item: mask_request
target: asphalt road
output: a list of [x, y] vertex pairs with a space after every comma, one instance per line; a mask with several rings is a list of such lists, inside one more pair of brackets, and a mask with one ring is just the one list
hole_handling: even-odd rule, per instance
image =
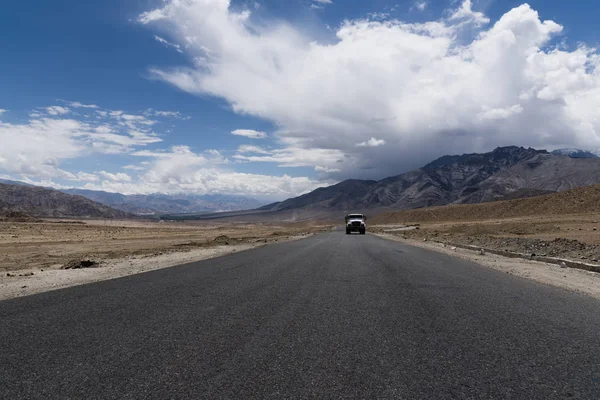
[[332, 233], [168, 269], [0, 302], [0, 397], [5, 399], [184, 398], [194, 399], [307, 398], [390, 398], [407, 399], [494, 398], [505, 399], [600, 398], [600, 302], [574, 293], [547, 287], [444, 255], [373, 237]]

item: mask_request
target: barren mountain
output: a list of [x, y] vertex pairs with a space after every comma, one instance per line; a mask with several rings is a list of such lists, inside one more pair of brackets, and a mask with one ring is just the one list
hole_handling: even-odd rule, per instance
[[410, 209], [443, 205], [454, 203], [474, 203], [544, 194], [592, 184], [600, 183], [600, 158], [572, 158], [567, 156], [553, 155], [544, 150], [511, 146], [496, 149], [490, 153], [444, 156], [416, 170], [376, 182], [372, 181], [349, 180], [330, 187], [321, 188], [302, 196], [266, 206], [261, 210], [276, 211], [304, 210], [319, 211], [363, 211], [386, 208], [399, 209]]
[[319, 211], [320, 210], [341, 210], [353, 208], [357, 203], [363, 194], [376, 185], [377, 181], [361, 180], [347, 180], [329, 187], [319, 188], [311, 192], [304, 195], [286, 200], [282, 202], [270, 204], [260, 208], [259, 210], [268, 211], [282, 211], [300, 209]]
[[573, 158], [566, 156], [559, 156], [547, 154], [540, 154], [523, 162], [519, 163], [497, 173], [486, 180], [479, 185], [477, 191], [459, 199], [456, 203], [478, 203], [497, 200], [504, 198], [508, 195], [523, 189], [551, 191], [557, 192], [594, 184], [600, 183], [600, 158]]
[[371, 219], [371, 223], [396, 223], [442, 221], [467, 221], [506, 218], [516, 218], [537, 215], [549, 216], [600, 212], [600, 185], [592, 185], [547, 195], [515, 200], [501, 201], [490, 203], [451, 205], [413, 210], [392, 211], [380, 214]]
[[0, 215], [5, 215], [13, 213], [24, 213], [31, 216], [38, 217], [78, 217], [101, 218], [130, 218], [134, 216], [130, 214], [119, 210], [117, 210], [80, 196], [66, 194], [56, 190], [33, 186], [5, 184], [0, 183]]
[[214, 194], [212, 195], [167, 195], [163, 194], [141, 195], [126, 195], [101, 191], [78, 189], [66, 189], [64, 193], [80, 195], [95, 201], [123, 211], [130, 212], [136, 214], [172, 214], [218, 212], [246, 210], [257, 208], [262, 204], [258, 201], [249, 197]]

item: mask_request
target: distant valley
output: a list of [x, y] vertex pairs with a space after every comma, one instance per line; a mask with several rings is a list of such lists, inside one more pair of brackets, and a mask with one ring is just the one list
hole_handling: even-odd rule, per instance
[[255, 199], [249, 197], [217, 194], [199, 195], [188, 194], [176, 195], [157, 194], [143, 195], [126, 195], [118, 193], [80, 189], [68, 189], [63, 191], [69, 194], [80, 195], [97, 202], [120, 210], [139, 215], [182, 214], [210, 213], [246, 210], [254, 209], [264, 204]]
[[552, 152], [513, 146], [498, 148], [490, 152], [443, 156], [416, 170], [377, 181], [350, 179], [329, 187], [320, 188], [301, 196], [263, 206], [259, 201], [248, 197], [216, 194], [206, 195], [183, 194], [179, 195], [153, 194], [133, 195], [81, 189], [57, 190], [33, 186], [23, 182], [5, 181], [0, 196], [0, 212], [20, 211], [37, 216], [77, 216], [111, 218], [138, 216], [181, 215], [185, 218], [204, 218], [250, 216], [254, 218], [287, 219], [315, 218], [352, 211], [374, 213], [387, 210], [415, 209], [452, 204], [472, 204], [537, 196], [600, 183], [600, 158], [591, 152], [577, 149], [563, 149]]

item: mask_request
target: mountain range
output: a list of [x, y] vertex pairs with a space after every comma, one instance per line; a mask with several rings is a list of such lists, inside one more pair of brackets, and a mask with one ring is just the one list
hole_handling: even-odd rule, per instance
[[27, 184], [12, 184], [0, 183], [0, 216], [23, 215], [34, 217], [76, 217], [99, 218], [134, 218], [135, 216], [131, 214], [93, 201], [82, 196], [68, 195], [57, 190], [35, 186]]
[[120, 210], [139, 215], [181, 214], [227, 212], [254, 209], [264, 204], [252, 198], [241, 196], [215, 194], [201, 195], [186, 194], [178, 195], [155, 194], [145, 195], [126, 195], [118, 193], [80, 189], [67, 189], [63, 192], [70, 194], [80, 195], [100, 203]]
[[347, 180], [333, 186], [319, 189], [301, 196], [265, 206], [259, 209], [264, 212], [307, 212], [318, 213], [334, 211], [339, 212], [363, 212], [380, 209], [412, 209], [450, 204], [475, 203], [544, 194], [600, 183], [600, 157], [574, 158], [570, 156], [552, 154], [546, 151], [513, 146], [498, 148], [488, 153], [444, 156], [416, 170], [378, 181], [362, 180]]
[[565, 149], [551, 153], [544, 150], [510, 146], [498, 148], [491, 152], [443, 156], [415, 170], [377, 181], [350, 179], [329, 187], [320, 188], [298, 197], [260, 207], [258, 200], [241, 196], [215, 195], [132, 195], [80, 189], [57, 190], [38, 187], [22, 182], [0, 180], [0, 212], [22, 211], [34, 216], [80, 216], [106, 218], [127, 218], [136, 215], [187, 214], [205, 215], [209, 218], [231, 215], [269, 216], [276, 219], [337, 214], [343, 212], [375, 212], [393, 209], [413, 209], [451, 204], [469, 204], [536, 196], [600, 183], [600, 158], [591, 153], [576, 149]]
[[568, 156], [572, 158], [598, 158], [600, 153], [600, 152], [591, 152], [586, 150], [570, 148], [565, 149], [559, 149], [552, 151], [552, 154], [557, 155], [563, 155]]

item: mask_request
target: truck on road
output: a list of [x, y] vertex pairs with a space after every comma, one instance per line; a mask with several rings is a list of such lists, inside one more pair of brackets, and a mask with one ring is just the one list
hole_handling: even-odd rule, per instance
[[346, 226], [346, 234], [350, 234], [353, 232], [358, 232], [363, 236], [366, 232], [366, 216], [363, 214], [349, 214], [345, 216]]

